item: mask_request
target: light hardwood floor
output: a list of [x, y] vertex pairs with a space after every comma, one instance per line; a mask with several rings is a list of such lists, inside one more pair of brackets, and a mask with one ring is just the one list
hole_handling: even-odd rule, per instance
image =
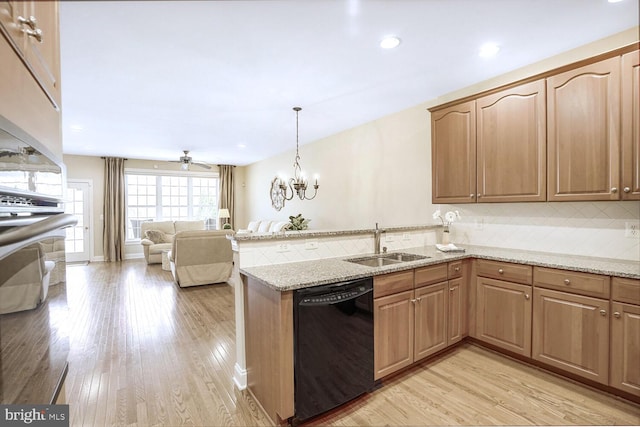
[[[170, 272], [162, 271], [160, 265], [148, 266], [140, 260], [118, 263], [93, 263], [86, 266], [70, 266], [67, 273], [68, 300], [72, 319], [70, 365], [66, 388], [72, 425], [176, 426], [181, 425], [217, 426], [223, 425], [256, 426], [270, 424], [251, 396], [234, 388], [232, 378], [235, 355], [235, 337], [233, 289], [225, 284], [181, 289], [172, 283]], [[640, 406], [613, 397], [522, 364], [473, 345], [465, 344], [443, 356], [412, 369], [384, 383], [383, 387], [339, 409], [306, 423], [313, 425], [640, 425]]]

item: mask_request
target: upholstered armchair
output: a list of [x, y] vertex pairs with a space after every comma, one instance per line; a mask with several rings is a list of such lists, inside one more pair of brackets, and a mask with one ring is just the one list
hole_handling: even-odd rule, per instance
[[143, 222], [140, 224], [141, 242], [143, 249], [144, 256], [148, 264], [162, 263], [162, 252], [166, 250], [171, 250], [174, 237], [177, 232], [192, 230], [205, 230], [205, 220], [183, 220], [181, 221], [171, 221]]
[[199, 231], [187, 231], [177, 232], [173, 239], [172, 248], [169, 257], [172, 272], [175, 282], [181, 287], [227, 282], [232, 272], [233, 264], [233, 255], [230, 240], [226, 239], [228, 234], [233, 234], [233, 230], [203, 230]]
[[0, 261], [0, 314], [11, 313], [36, 308], [40, 303], [45, 301], [47, 297], [51, 272], [55, 266], [55, 261], [45, 261], [45, 253], [41, 244], [35, 243], [17, 251]]

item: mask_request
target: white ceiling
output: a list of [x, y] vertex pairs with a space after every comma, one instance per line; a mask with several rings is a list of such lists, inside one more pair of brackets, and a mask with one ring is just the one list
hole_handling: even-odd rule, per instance
[[[638, 25], [638, 0], [626, 0], [612, 5], [605, 0], [325, 0], [235, 1], [62, 1], [60, 7], [64, 153], [174, 161], [188, 148], [194, 160], [218, 164], [246, 165], [295, 147], [295, 106], [300, 106], [300, 145], [308, 143], [432, 99], [436, 97]], [[484, 42], [495, 42], [502, 48], [494, 59], [479, 58], [478, 49]], [[388, 33], [400, 36], [402, 44], [394, 50], [381, 50], [379, 40]]]

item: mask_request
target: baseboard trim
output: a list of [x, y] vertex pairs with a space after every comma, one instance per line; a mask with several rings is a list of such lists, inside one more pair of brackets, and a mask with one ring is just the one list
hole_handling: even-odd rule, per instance
[[237, 362], [234, 367], [234, 375], [233, 380], [237, 389], [241, 390], [245, 390], [247, 387], [247, 370], [242, 368]]

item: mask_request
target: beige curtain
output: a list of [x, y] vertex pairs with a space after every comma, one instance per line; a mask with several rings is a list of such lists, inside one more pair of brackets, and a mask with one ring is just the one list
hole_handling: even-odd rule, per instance
[[125, 217], [125, 184], [124, 165], [125, 159], [121, 158], [105, 158], [104, 195], [104, 216], [103, 239], [104, 260], [107, 262], [122, 261], [124, 258], [124, 251], [126, 230]]
[[219, 165], [220, 180], [221, 186], [219, 201], [219, 209], [225, 208], [229, 210], [230, 216], [229, 222], [231, 225], [232, 229], [235, 229], [234, 222], [234, 204], [235, 200], [234, 193], [234, 170], [235, 166], [231, 165]]

